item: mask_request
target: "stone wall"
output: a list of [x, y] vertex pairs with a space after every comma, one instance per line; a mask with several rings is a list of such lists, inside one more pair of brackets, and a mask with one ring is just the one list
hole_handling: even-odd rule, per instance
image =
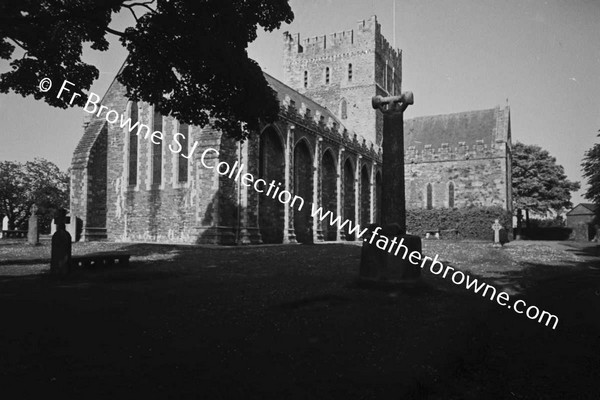
[[449, 208], [449, 183], [454, 182], [454, 208], [462, 208], [472, 206], [498, 206], [511, 210], [511, 205], [507, 201], [507, 181], [506, 158], [502, 156], [502, 150], [474, 154], [470, 157], [451, 157], [422, 159], [418, 161], [414, 158], [407, 158], [405, 165], [406, 199], [407, 208], [426, 208], [426, 190], [427, 184], [432, 184], [433, 208]]
[[[181, 126], [173, 117], [162, 117], [163, 138], [160, 183], [153, 182], [153, 165], [151, 134], [144, 138], [146, 130], [142, 129], [139, 136], [129, 135], [127, 124], [121, 128], [119, 123], [108, 123], [103, 116], [92, 118], [74, 155], [72, 180], [71, 209], [84, 220], [84, 228], [101, 230], [107, 239], [117, 241], [174, 243], [262, 243], [262, 232], [267, 242], [310, 242], [323, 240], [323, 226], [311, 217], [312, 204], [322, 205], [322, 160], [324, 148], [332, 154], [344, 153], [344, 159], [355, 164], [360, 156], [366, 164], [380, 162], [380, 154], [355, 135], [350, 135], [338, 125], [320, 123], [303, 115], [289, 103], [281, 109], [281, 119], [274, 124], [264, 127], [263, 134], [255, 133], [252, 139], [242, 143], [223, 137], [220, 132], [191, 126], [189, 132], [189, 147], [181, 152], [190, 156], [187, 181], [181, 182], [178, 175], [180, 156], [169, 150]], [[297, 210], [241, 184], [227, 175], [221, 175], [201, 163], [202, 152], [209, 149], [218, 150], [208, 152], [204, 162], [210, 167], [224, 162], [230, 167], [243, 165], [243, 171], [266, 180], [280, 182], [283, 189], [304, 199], [304, 209]], [[153, 107], [145, 103], [133, 103], [124, 100], [122, 87], [115, 80], [104, 99], [107, 110], [114, 110], [128, 119], [133, 107], [137, 107], [139, 122], [153, 128]], [[326, 184], [336, 188], [327, 200], [336, 216], [344, 212], [339, 206], [343, 195], [340, 191], [342, 174], [333, 172], [329, 163]], [[137, 139], [137, 180], [130, 185], [130, 142]], [[354, 175], [348, 177], [348, 204], [362, 204], [355, 195], [358, 184]], [[339, 168], [340, 158], [336, 156], [334, 168]], [[354, 222], [356, 214], [346, 216]], [[329, 238], [338, 233], [330, 231]], [[94, 239], [89, 233], [86, 239]]]

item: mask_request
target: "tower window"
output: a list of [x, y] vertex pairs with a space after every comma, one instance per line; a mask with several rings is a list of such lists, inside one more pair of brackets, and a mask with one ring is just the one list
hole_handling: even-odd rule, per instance
[[[151, 142], [152, 150], [152, 184], [159, 185], [162, 183], [162, 140], [158, 140], [158, 144]], [[154, 111], [153, 124], [153, 128], [154, 132], [162, 132], [163, 125], [162, 124], [162, 116], [155, 107]]]
[[308, 71], [304, 71], [304, 88], [307, 88], [308, 86]]
[[[137, 185], [137, 175], [138, 153], [138, 137], [135, 128], [129, 132], [129, 171], [128, 182], [131, 187]], [[132, 102], [131, 106], [130, 113], [131, 126], [134, 126], [138, 121], [138, 107], [137, 102]]]
[[331, 68], [327, 67], [325, 69], [325, 84], [329, 84], [330, 82], [330, 69]]
[[433, 207], [432, 191], [432, 187], [431, 183], [428, 183], [426, 189], [426, 208], [430, 211]]
[[182, 149], [178, 155], [178, 180], [181, 184], [188, 181], [188, 159], [183, 156], [183, 154], [188, 155], [189, 133], [189, 125], [185, 124], [180, 124], [180, 133], [185, 137], [180, 138], [180, 142]]
[[351, 82], [353, 78], [353, 67], [351, 63], [348, 66], [348, 81]]
[[454, 182], [449, 182], [448, 189], [448, 207], [450, 208], [454, 208], [455, 186], [454, 188]]
[[346, 99], [342, 99], [340, 106], [340, 115], [341, 119], [347, 119], [347, 103]]

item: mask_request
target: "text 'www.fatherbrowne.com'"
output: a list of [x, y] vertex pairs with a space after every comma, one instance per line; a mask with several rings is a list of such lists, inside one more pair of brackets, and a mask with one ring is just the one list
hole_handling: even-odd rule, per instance
[[[438, 254], [433, 259], [416, 251], [409, 252], [408, 247], [404, 245], [404, 238], [390, 238], [379, 234], [381, 227], [376, 227], [372, 233], [370, 239], [362, 239], [370, 244], [377, 238], [374, 246], [398, 257], [402, 251], [401, 257], [414, 265], [420, 264], [421, 269], [428, 265], [431, 273], [435, 275], [441, 275], [444, 279], [450, 276], [451, 281], [458, 286], [465, 284], [466, 289], [485, 297], [501, 306], [512, 310], [518, 314], [524, 314], [528, 318], [556, 329], [559, 319], [550, 313], [535, 306], [527, 306], [526, 302], [520, 299], [512, 302], [508, 293], [504, 292], [498, 293], [494, 287], [478, 280], [449, 265], [445, 266], [438, 259]], [[254, 188], [256, 192], [274, 199], [299, 211], [305, 207], [305, 202], [303, 198], [288, 191], [282, 183], [274, 181], [268, 182], [262, 179], [256, 179], [252, 174], [245, 172], [245, 166], [236, 163], [231, 167], [225, 160], [215, 164], [210, 161], [219, 159], [219, 150], [212, 148], [208, 148], [201, 153], [200, 162], [206, 169], [213, 169], [220, 175], [225, 175], [245, 186]], [[101, 104], [101, 98], [96, 93], [90, 92], [83, 110], [99, 118], [104, 112], [104, 117], [108, 123], [113, 124], [119, 123], [121, 128], [126, 128], [131, 132], [136, 129], [138, 137], [145, 130], [144, 138], [158, 145], [165, 137], [164, 133], [159, 131], [152, 132], [148, 126], [137, 122], [133, 126], [131, 120]], [[344, 220], [330, 211], [326, 211], [312, 204], [311, 217], [320, 222], [326, 222], [340, 230], [344, 230], [350, 234], [355, 234], [359, 240], [370, 230], [348, 219]], [[64, 80], [57, 94], [57, 98], [71, 94], [70, 105], [82, 94], [72, 90], [74, 83]], [[177, 137], [182, 133], [177, 133], [173, 138], [173, 143], [168, 146], [173, 153], [180, 153], [183, 149]], [[43, 78], [40, 82], [39, 87], [42, 92], [48, 92], [52, 86], [52, 81], [48, 78]], [[186, 158], [190, 158], [198, 145], [197, 140], [186, 155], [181, 155]]]

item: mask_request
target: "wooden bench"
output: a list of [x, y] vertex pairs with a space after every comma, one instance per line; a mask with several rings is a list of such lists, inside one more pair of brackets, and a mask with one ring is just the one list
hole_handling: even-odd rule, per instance
[[4, 239], [5, 238], [27, 238], [28, 232], [27, 230], [2, 230], [2, 235], [0, 236]]
[[71, 266], [73, 267], [94, 268], [104, 266], [110, 266], [114, 265], [123, 266], [128, 266], [129, 264], [130, 254], [101, 254], [99, 255], [75, 256], [71, 257]]
[[429, 230], [425, 230], [426, 235], [425, 238], [430, 240], [432, 233], [436, 239], [440, 239], [440, 230], [438, 229], [427, 229]]

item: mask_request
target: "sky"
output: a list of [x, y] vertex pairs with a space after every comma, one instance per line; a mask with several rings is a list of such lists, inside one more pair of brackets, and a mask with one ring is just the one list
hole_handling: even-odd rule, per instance
[[[300, 33], [303, 38], [357, 28], [358, 21], [376, 14], [384, 35], [392, 45], [403, 51], [403, 89], [414, 92], [415, 102], [405, 113], [405, 118], [490, 108], [508, 103], [511, 110], [512, 141], [539, 145], [550, 152], [565, 169], [569, 179], [582, 182], [582, 190], [573, 194], [574, 205], [584, 200], [582, 196], [586, 185], [580, 167], [584, 152], [600, 140], [596, 135], [600, 127], [600, 0], [317, 0], [290, 0], [296, 19], [273, 32], [259, 31], [259, 38], [248, 47], [249, 54], [268, 73], [277, 78], [282, 79], [283, 32]], [[42, 102], [12, 94], [0, 94], [0, 160], [26, 161], [38, 157], [46, 158], [64, 169], [68, 168], [74, 150], [82, 134], [83, 110], [79, 108], [64, 110], [51, 107]], [[103, 96], [127, 54], [113, 35], [107, 35], [112, 44], [107, 52], [85, 51], [84, 60], [93, 64], [100, 70], [100, 76], [90, 91]], [[111, 27], [121, 30], [133, 21], [127, 13], [116, 14]], [[8, 62], [1, 60], [0, 71], [8, 70]]]

